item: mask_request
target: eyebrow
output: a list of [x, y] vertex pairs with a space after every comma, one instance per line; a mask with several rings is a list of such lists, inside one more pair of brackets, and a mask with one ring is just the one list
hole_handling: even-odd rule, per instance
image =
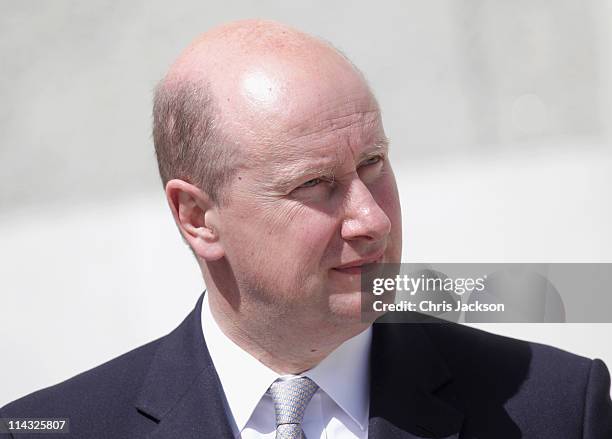
[[[333, 178], [334, 172], [338, 165], [338, 163], [331, 166], [300, 167], [299, 165], [283, 164], [281, 169], [275, 176], [273, 186], [282, 190], [286, 190], [290, 188], [300, 179], [307, 176], [311, 179], [329, 176]], [[390, 143], [388, 137], [382, 137], [377, 139], [374, 143], [361, 153], [359, 157], [359, 162], [375, 157], [383, 153], [388, 153]]]

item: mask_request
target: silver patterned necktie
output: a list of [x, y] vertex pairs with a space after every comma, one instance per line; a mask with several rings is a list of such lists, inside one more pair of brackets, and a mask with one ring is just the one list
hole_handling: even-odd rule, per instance
[[270, 386], [269, 391], [274, 403], [276, 418], [276, 439], [303, 439], [305, 438], [301, 425], [306, 408], [312, 397], [318, 388], [317, 383], [306, 377], [301, 377], [285, 381], [276, 381]]

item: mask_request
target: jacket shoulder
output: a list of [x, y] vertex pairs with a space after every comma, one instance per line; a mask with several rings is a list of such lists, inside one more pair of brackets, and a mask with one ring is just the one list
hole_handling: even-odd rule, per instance
[[[453, 385], [461, 399], [464, 410], [472, 415], [472, 419], [476, 419], [479, 413], [488, 413], [489, 418], [529, 433], [534, 437], [545, 437], [544, 433], [558, 437], [582, 437], [583, 432], [589, 429], [608, 432], [612, 410], [609, 397], [610, 387], [609, 375], [606, 366], [599, 360], [592, 360], [548, 345], [501, 336], [465, 325], [440, 323], [423, 325], [425, 331], [446, 363], [454, 379]], [[595, 427], [589, 427], [589, 420], [597, 413], [606, 413], [603, 417], [597, 416], [597, 422], [590, 421]], [[486, 431], [486, 427], [473, 421], [475, 429]], [[584, 437], [608, 437], [598, 435], [590, 436]]]
[[[453, 369], [459, 371], [465, 369], [473, 370], [474, 366], [480, 369], [486, 367], [491, 373], [516, 370], [527, 366], [533, 378], [534, 373], [541, 372], [546, 380], [571, 376], [575, 379], [582, 374], [586, 382], [593, 360], [552, 346], [491, 333], [474, 327], [452, 323], [432, 323], [421, 325], [434, 344]], [[477, 366], [482, 363], [482, 367]]]

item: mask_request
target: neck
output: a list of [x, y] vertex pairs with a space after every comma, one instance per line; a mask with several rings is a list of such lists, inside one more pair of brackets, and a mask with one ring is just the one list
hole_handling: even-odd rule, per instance
[[370, 325], [360, 322], [344, 325], [323, 324], [319, 321], [303, 321], [299, 319], [280, 316], [270, 316], [265, 314], [265, 310], [253, 309], [258, 307], [241, 306], [236, 307], [216, 290], [209, 289], [207, 293], [210, 309], [215, 321], [225, 335], [236, 344], [267, 367], [279, 374], [299, 374], [313, 368], [345, 341], [366, 329]]

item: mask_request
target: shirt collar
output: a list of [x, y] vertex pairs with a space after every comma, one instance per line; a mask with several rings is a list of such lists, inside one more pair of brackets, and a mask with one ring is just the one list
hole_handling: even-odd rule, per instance
[[[207, 294], [205, 294], [202, 307], [202, 327], [208, 350], [223, 388], [229, 410], [239, 433], [244, 428], [260, 400], [270, 386], [280, 375], [267, 367], [237, 345], [222, 332], [211, 313]], [[371, 339], [371, 326], [365, 331], [344, 342], [316, 366], [302, 374], [310, 378], [341, 408], [363, 429], [367, 424], [369, 401], [369, 355]]]
[[303, 373], [317, 383], [322, 390], [359, 425], [362, 430], [366, 427], [368, 419], [369, 399], [369, 356], [371, 340], [371, 326], [368, 329], [346, 341], [333, 351], [315, 367]]

